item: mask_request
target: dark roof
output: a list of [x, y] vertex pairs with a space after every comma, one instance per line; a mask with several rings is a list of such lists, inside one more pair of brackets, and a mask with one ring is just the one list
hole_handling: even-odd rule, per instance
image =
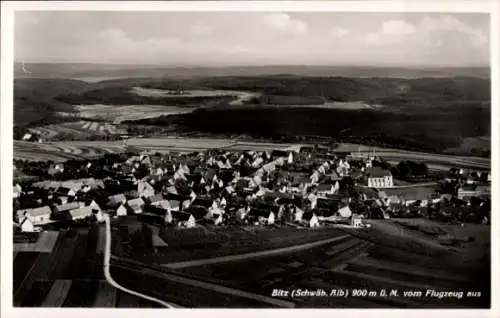
[[178, 221], [186, 221], [190, 218], [191, 214], [189, 213], [177, 211], [172, 211], [172, 218]]
[[270, 214], [272, 211], [265, 209], [256, 208], [252, 208], [249, 213], [249, 215], [257, 217], [263, 217], [267, 218], [271, 215]]
[[318, 208], [324, 208], [335, 209], [335, 211], [338, 209], [341, 203], [341, 200], [339, 199], [334, 199], [318, 198], [317, 200], [317, 204]]
[[144, 212], [145, 212], [158, 215], [166, 215], [164, 214], [168, 211], [167, 210], [160, 207], [152, 206], [147, 206], [146, 208], [145, 206]]
[[204, 173], [204, 177], [207, 181], [211, 181], [214, 177], [216, 174], [216, 170], [212, 168], [210, 168]]
[[258, 202], [255, 204], [255, 208], [259, 210], [262, 210], [271, 211], [278, 214], [280, 207], [279, 205], [271, 204], [263, 202]]
[[333, 185], [332, 184], [328, 184], [322, 183], [323, 184], [319, 184], [316, 189], [318, 190], [316, 191], [331, 191]]
[[365, 173], [368, 177], [372, 177], [379, 178], [387, 176], [392, 176], [391, 172], [390, 171], [386, 169], [382, 169], [381, 167], [370, 167], [366, 169]]
[[187, 196], [182, 195], [178, 194], [170, 193], [164, 193], [164, 198], [170, 200], [184, 201], [189, 199], [189, 197]]
[[194, 220], [199, 220], [204, 218], [206, 217], [208, 213], [208, 209], [206, 207], [200, 206], [195, 206], [193, 205], [186, 210], [184, 211], [192, 215], [196, 219]]
[[314, 217], [314, 213], [312, 212], [304, 212], [302, 216], [302, 219], [305, 220], [310, 220]]
[[71, 189], [64, 187], [58, 187], [55, 191], [55, 192], [63, 194], [67, 194], [71, 191], [72, 191]]
[[214, 202], [214, 200], [210, 198], [203, 198], [197, 197], [192, 203], [192, 205], [201, 206], [208, 208], [212, 206]]

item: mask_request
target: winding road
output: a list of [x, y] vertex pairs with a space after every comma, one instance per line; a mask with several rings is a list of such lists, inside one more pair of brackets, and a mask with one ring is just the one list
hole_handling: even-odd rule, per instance
[[106, 226], [106, 238], [104, 254], [104, 275], [108, 283], [112, 286], [124, 292], [144, 299], [150, 301], [157, 303], [165, 307], [170, 308], [181, 308], [180, 306], [168, 303], [159, 299], [137, 292], [124, 287], [118, 284], [112, 277], [110, 273], [111, 244], [111, 229], [109, 216], [106, 214], [104, 214], [104, 218]]

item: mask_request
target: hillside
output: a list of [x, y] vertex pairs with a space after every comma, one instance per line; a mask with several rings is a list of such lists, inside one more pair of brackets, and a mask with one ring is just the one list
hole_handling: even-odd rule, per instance
[[81, 92], [88, 88], [88, 84], [82, 81], [67, 79], [28, 78], [23, 79], [14, 79], [14, 127], [25, 127], [41, 125], [48, 123], [53, 123], [60, 120], [56, 113], [59, 112], [72, 112], [72, 106], [64, 102], [55, 99], [59, 95], [68, 92]]

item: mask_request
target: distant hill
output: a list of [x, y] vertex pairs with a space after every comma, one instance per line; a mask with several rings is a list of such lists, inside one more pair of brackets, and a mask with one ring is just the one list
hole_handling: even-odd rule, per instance
[[[74, 63], [25, 63], [25, 69], [31, 72], [30, 77], [75, 78], [108, 77], [176, 77], [243, 76], [290, 74], [304, 76], [310, 76], [327, 77], [331, 76], [354, 77], [392, 77], [407, 78], [430, 77], [453, 77], [460, 76], [490, 78], [490, 71], [489, 67], [467, 67], [455, 68], [451, 67], [441, 68], [411, 68], [389, 67], [351, 67], [327, 66], [247, 66], [212, 68], [208, 67], [168, 67], [156, 65], [133, 65]], [[16, 63], [14, 69], [14, 76], [19, 78], [26, 77], [20, 63]]]

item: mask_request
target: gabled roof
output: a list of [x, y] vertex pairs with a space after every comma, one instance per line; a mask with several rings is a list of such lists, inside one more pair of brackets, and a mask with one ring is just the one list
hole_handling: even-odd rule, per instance
[[54, 207], [54, 211], [59, 213], [62, 212], [71, 210], [76, 209], [80, 207], [80, 204], [77, 202], [73, 202], [69, 203], [60, 205]]
[[334, 185], [328, 184], [321, 183], [323, 184], [319, 184], [316, 189], [318, 191], [331, 191], [333, 186]]
[[207, 208], [202, 206], [196, 206], [192, 205], [184, 212], [191, 214], [196, 219], [194, 220], [199, 220], [205, 218], [209, 212]]
[[390, 171], [386, 169], [382, 169], [381, 167], [369, 167], [365, 170], [365, 174], [369, 177], [379, 178], [388, 176], [392, 176], [391, 172]]
[[92, 214], [92, 210], [90, 206], [85, 206], [87, 207], [83, 207], [76, 209], [74, 209], [69, 211], [69, 215], [73, 218], [77, 217], [88, 216]]
[[72, 189], [60, 186], [61, 187], [58, 187], [55, 191], [56, 193], [67, 194], [65, 195], [70, 194], [68, 193], [72, 191]]
[[143, 198], [138, 198], [130, 200], [127, 202], [129, 206], [138, 206], [143, 205], [145, 204], [143, 200], [141, 199]]
[[50, 215], [51, 213], [51, 209], [47, 206], [42, 206], [42, 207], [30, 209], [20, 210], [18, 212], [18, 216], [20, 211], [22, 216], [25, 213], [29, 213], [32, 217]]
[[206, 207], [207, 208], [212, 206], [214, 202], [214, 200], [210, 198], [204, 198], [196, 197], [196, 198], [192, 203], [192, 205], [201, 206]]
[[108, 201], [110, 205], [117, 205], [123, 202], [126, 202], [127, 200], [124, 194], [120, 193], [122, 194], [118, 194], [111, 196], [108, 197]]
[[164, 200], [163, 195], [161, 194], [157, 194], [148, 198], [147, 197], [147, 201], [150, 203], [153, 203], [158, 202]]

